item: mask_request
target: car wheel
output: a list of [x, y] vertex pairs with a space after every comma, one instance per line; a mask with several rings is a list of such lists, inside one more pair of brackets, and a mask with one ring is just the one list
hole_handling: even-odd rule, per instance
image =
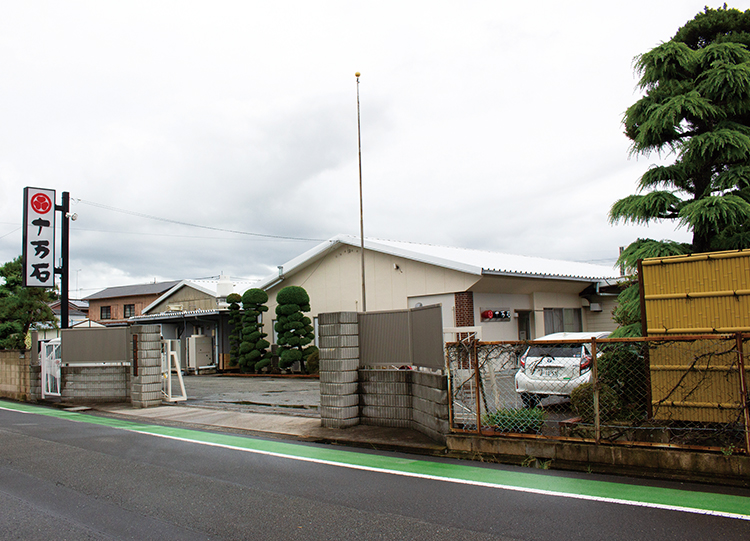
[[540, 402], [540, 398], [538, 395], [524, 392], [520, 394], [521, 399], [523, 403], [524, 408], [533, 408], [538, 406]]

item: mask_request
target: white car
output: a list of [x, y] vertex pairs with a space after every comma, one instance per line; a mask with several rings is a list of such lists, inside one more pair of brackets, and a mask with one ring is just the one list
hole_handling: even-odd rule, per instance
[[[591, 375], [591, 338], [606, 338], [610, 332], [561, 332], [548, 335], [535, 340], [534, 342], [550, 342], [549, 346], [536, 343], [528, 347], [520, 358], [521, 367], [515, 375], [515, 386], [526, 408], [536, 407], [542, 399], [550, 395], [570, 396], [573, 390], [581, 384], [589, 382]], [[560, 343], [560, 342], [580, 339], [580, 343]]]

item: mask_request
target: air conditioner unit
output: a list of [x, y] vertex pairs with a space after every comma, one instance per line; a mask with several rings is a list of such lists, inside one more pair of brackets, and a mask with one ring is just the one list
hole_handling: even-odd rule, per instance
[[187, 368], [196, 372], [200, 369], [207, 366], [213, 365], [213, 358], [212, 337], [204, 335], [193, 335], [188, 338], [188, 353]]
[[589, 307], [591, 312], [602, 312], [602, 307], [601, 303], [590, 303], [590, 305]]
[[167, 311], [183, 311], [183, 305], [181, 304], [171, 304], [167, 305]]

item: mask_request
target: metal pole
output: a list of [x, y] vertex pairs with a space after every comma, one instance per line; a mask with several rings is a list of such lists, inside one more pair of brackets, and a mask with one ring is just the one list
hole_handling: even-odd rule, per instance
[[736, 340], [738, 355], [739, 378], [741, 399], [743, 410], [745, 429], [745, 438], [746, 452], [750, 455], [750, 404], [748, 398], [748, 386], [746, 378], [744, 358], [742, 333], [738, 332], [736, 335]]
[[591, 352], [592, 358], [591, 378], [593, 385], [593, 397], [594, 419], [595, 441], [598, 445], [600, 443], [601, 433], [600, 398], [600, 384], [598, 379], [597, 352], [597, 345], [596, 338], [592, 338]]
[[62, 329], [69, 329], [69, 226], [70, 220], [69, 215], [70, 203], [69, 192], [62, 192], [62, 205], [55, 205], [55, 210], [61, 212], [62, 218], [61, 247], [61, 266], [55, 269], [55, 273], [59, 274], [61, 278], [61, 308], [60, 317]]
[[481, 381], [481, 377], [479, 373], [478, 355], [477, 346], [477, 340], [472, 338], [471, 345], [471, 366], [474, 372], [475, 384], [475, 396], [476, 418], [477, 427], [476, 432], [477, 434], [481, 435], [482, 426], [481, 417], [481, 399], [480, 395]]
[[361, 250], [361, 268], [362, 290], [362, 312], [366, 312], [366, 300], [365, 277], [365, 249], [364, 242], [363, 207], [362, 180], [361, 136], [360, 106], [359, 89], [359, 81], [360, 73], [356, 71], [357, 95], [357, 110], [358, 132], [358, 149], [359, 171], [359, 194], [360, 216], [360, 228]]

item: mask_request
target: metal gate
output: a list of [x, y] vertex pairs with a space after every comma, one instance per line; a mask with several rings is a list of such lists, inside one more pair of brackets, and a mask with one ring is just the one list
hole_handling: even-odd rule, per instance
[[43, 400], [47, 396], [61, 396], [60, 390], [61, 374], [61, 340], [56, 338], [42, 344], [41, 373], [41, 396]]

